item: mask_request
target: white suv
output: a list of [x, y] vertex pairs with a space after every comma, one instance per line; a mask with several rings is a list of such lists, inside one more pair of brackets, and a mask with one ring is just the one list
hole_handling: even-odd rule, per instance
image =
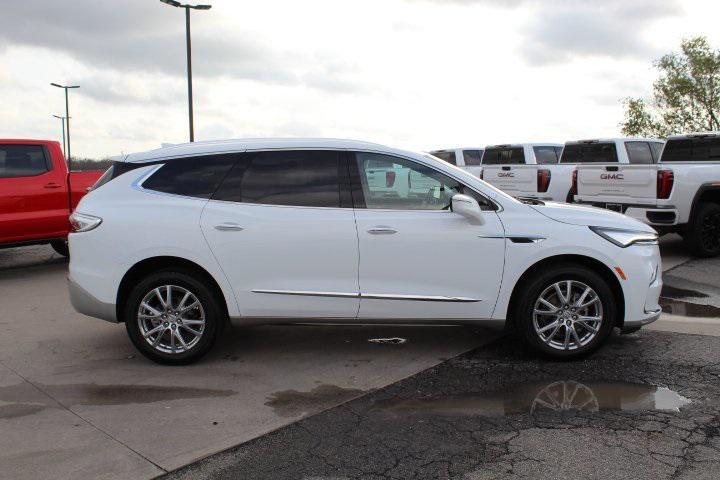
[[[527, 345], [557, 357], [576, 357], [598, 348], [615, 326], [629, 332], [659, 317], [660, 259], [656, 233], [651, 227], [619, 214], [590, 207], [519, 202], [476, 177], [434, 157], [363, 142], [340, 140], [280, 140], [199, 142], [129, 155], [119, 162], [82, 201], [71, 218], [69, 285], [72, 303], [79, 312], [113, 322], [124, 322], [132, 342], [146, 356], [161, 363], [189, 363], [206, 354], [228, 320], [244, 325], [256, 323], [438, 323], [512, 326]], [[368, 182], [368, 171], [384, 167], [388, 170], [402, 166], [425, 190], [421, 196], [398, 183]]]

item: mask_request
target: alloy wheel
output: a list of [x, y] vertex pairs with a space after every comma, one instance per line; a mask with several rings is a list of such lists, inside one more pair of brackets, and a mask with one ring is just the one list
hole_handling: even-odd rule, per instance
[[534, 305], [533, 316], [533, 324], [535, 332], [543, 343], [556, 350], [576, 350], [589, 344], [597, 336], [600, 331], [603, 320], [603, 311], [602, 302], [598, 294], [589, 286], [579, 281], [573, 280], [563, 280], [552, 284], [542, 291]]
[[154, 349], [167, 354], [178, 354], [186, 352], [194, 347], [200, 340], [205, 330], [206, 324], [205, 311], [197, 296], [185, 288], [174, 285], [163, 285], [152, 289], [143, 297], [138, 308], [137, 319], [140, 333], [147, 343]]

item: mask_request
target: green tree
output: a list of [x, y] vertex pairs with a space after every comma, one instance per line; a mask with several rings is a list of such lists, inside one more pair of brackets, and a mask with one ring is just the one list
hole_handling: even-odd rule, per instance
[[713, 50], [705, 37], [697, 37], [681, 42], [681, 52], [664, 55], [655, 65], [659, 72], [659, 78], [654, 82], [652, 99], [648, 101], [641, 98], [626, 98], [623, 102], [625, 108], [625, 119], [620, 125], [625, 136], [650, 136], [665, 137], [671, 134], [720, 130], [720, 50]]

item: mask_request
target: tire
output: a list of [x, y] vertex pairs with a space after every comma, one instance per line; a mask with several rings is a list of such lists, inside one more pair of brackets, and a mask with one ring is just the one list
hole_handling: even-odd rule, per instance
[[[129, 337], [137, 349], [146, 357], [158, 363], [169, 365], [183, 365], [196, 362], [211, 349], [226, 322], [225, 310], [216, 295], [201, 282], [191, 271], [164, 270], [149, 275], [137, 283], [127, 297], [123, 315]], [[170, 287], [170, 307], [166, 308], [168, 287]], [[194, 304], [196, 300], [198, 305], [188, 309]]]
[[69, 257], [69, 249], [68, 244], [66, 240], [55, 240], [50, 242], [51, 247], [59, 254], [65, 257]]
[[[592, 270], [580, 265], [562, 264], [537, 273], [522, 285], [521, 292], [526, 292], [518, 301], [512, 316], [515, 332], [524, 345], [544, 355], [562, 359], [573, 359], [582, 357], [596, 350], [606, 340], [616, 322], [617, 312], [616, 300], [608, 283], [599, 275]], [[555, 288], [557, 284], [563, 296], [567, 298], [567, 282], [571, 282], [570, 301], [565, 308]], [[584, 305], [596, 298], [596, 300], [581, 310], [576, 307], [579, 299]], [[588, 287], [590, 289], [583, 299], [582, 296]], [[551, 306], [559, 309], [553, 314]], [[535, 313], [536, 309], [549, 314]], [[588, 319], [598, 317], [600, 321]], [[571, 333], [574, 329], [577, 338]], [[542, 303], [541, 298], [549, 303]]]
[[690, 229], [684, 233], [683, 238], [688, 249], [694, 256], [706, 258], [716, 256], [720, 254], [720, 205], [713, 203], [701, 203], [694, 217], [693, 223]]

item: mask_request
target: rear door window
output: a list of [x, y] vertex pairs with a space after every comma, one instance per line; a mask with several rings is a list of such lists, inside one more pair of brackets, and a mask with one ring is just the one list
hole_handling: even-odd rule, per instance
[[456, 156], [455, 151], [451, 150], [440, 150], [438, 151], [431, 152], [431, 156], [432, 155], [453, 165], [457, 165]]
[[720, 161], [720, 137], [695, 137], [679, 139], [671, 139], [666, 142], [665, 147], [662, 153], [662, 162], [691, 162]]
[[564, 147], [560, 161], [562, 163], [618, 163], [616, 147], [614, 142], [594, 142], [592, 143], [586, 143], [568, 144]]
[[45, 149], [42, 145], [24, 145], [6, 144], [0, 146], [0, 178], [9, 178], [37, 176], [49, 171], [50, 167]]
[[554, 164], [558, 163], [558, 158], [556, 148], [551, 146], [537, 146], [533, 148], [536, 159], [537, 164]]
[[650, 164], [654, 163], [652, 153], [648, 142], [638, 141], [625, 142], [625, 146], [629, 161], [632, 164]]
[[[210, 198], [237, 159], [237, 154], [226, 154], [222, 155], [201, 156], [169, 160], [163, 166], [145, 181], [142, 186], [145, 189], [166, 193], [207, 199]], [[114, 172], [117, 166], [113, 168]]]
[[243, 154], [241, 159], [237, 162], [212, 198], [218, 200], [257, 204], [314, 207], [340, 207], [340, 179], [342, 174], [347, 175], [347, 167], [342, 173], [339, 153], [335, 151], [312, 150], [302, 151], [274, 151]]
[[463, 155], [466, 166], [477, 166], [481, 165], [482, 156], [483, 154], [483, 150], [463, 150]]
[[523, 147], [511, 147], [490, 147], [485, 150], [482, 161], [482, 165], [496, 165], [519, 164], [525, 164], [525, 159]]

